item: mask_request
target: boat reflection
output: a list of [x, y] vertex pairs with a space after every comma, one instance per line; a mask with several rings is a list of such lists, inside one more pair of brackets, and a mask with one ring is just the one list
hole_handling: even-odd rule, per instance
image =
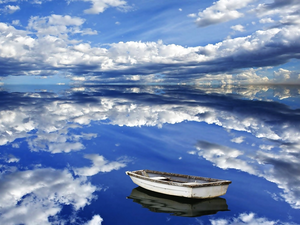
[[228, 206], [225, 199], [221, 198], [205, 199], [200, 200], [194, 199], [190, 199], [178, 197], [170, 196], [149, 191], [140, 187], [136, 187], [138, 188], [133, 189], [131, 193], [127, 198], [132, 200], [153, 212], [168, 213], [175, 216], [190, 217], [198, 217], [206, 215], [210, 215], [215, 214], [220, 211], [229, 211]]

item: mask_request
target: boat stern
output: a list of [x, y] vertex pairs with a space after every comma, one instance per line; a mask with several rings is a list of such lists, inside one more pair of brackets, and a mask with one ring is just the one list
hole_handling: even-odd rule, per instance
[[221, 196], [226, 194], [229, 184], [222, 184], [224, 185], [212, 186], [204, 187], [194, 188], [192, 189], [191, 198], [213, 198]]

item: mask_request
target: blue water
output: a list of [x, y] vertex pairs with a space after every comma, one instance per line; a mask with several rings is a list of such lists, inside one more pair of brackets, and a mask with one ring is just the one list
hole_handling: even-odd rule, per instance
[[[2, 88], [0, 107], [0, 224], [176, 224], [300, 224], [300, 86], [236, 87], [228, 89], [213, 87], [175, 86], [102, 86], [75, 88], [69, 87], [47, 90], [47, 87], [34, 88], [14, 86]], [[125, 173], [126, 170], [147, 169], [232, 180], [226, 195], [216, 199], [206, 200], [192, 200], [172, 197], [146, 191], [137, 187]]]

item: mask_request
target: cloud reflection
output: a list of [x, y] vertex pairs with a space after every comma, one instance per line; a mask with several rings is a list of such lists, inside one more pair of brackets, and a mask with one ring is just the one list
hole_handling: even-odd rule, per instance
[[298, 159], [300, 151], [294, 152], [290, 152], [282, 150], [278, 152], [267, 149], [262, 149], [255, 152], [251, 151], [242, 151], [225, 146], [207, 142], [205, 141], [199, 141], [196, 145], [198, 151], [198, 154], [222, 169], [237, 169], [259, 177], [262, 177], [271, 182], [275, 183], [280, 189], [284, 189], [281, 195], [293, 208], [300, 209], [300, 165]]
[[[293, 208], [300, 208], [300, 167], [298, 158], [300, 154], [300, 127], [299, 86], [277, 87], [259, 86], [216, 88], [209, 87], [171, 86], [160, 87], [150, 86], [140, 86], [136, 87], [124, 86], [94, 86], [75, 91], [69, 90], [59, 95], [52, 93], [13, 93], [1, 92], [3, 102], [0, 106], [1, 111], [0, 124], [0, 145], [13, 144], [16, 139], [25, 138], [31, 151], [47, 151], [51, 153], [78, 151], [84, 149], [83, 140], [96, 138], [98, 134], [88, 133], [79, 133], [75, 131], [94, 122], [130, 127], [143, 126], [155, 126], [162, 127], [165, 123], [174, 124], [189, 121], [202, 122], [218, 126], [228, 131], [233, 131], [239, 133], [237, 138], [230, 138], [232, 144], [245, 144], [245, 136], [251, 136], [261, 148], [255, 152], [250, 153], [218, 143], [203, 141], [197, 143], [199, 154], [222, 169], [233, 168], [261, 177], [275, 183], [283, 190], [282, 196]], [[92, 160], [92, 166], [74, 169], [78, 175], [90, 176], [103, 172], [124, 167], [124, 161], [108, 162], [99, 155], [86, 155], [85, 158]], [[288, 96], [291, 100], [288, 105], [283, 102]], [[271, 143], [267, 147], [265, 140]]]
[[96, 216], [93, 216], [92, 220], [91, 220], [84, 224], [85, 225], [101, 225], [101, 224], [103, 220], [99, 215], [94, 215]]
[[92, 160], [92, 166], [90, 167], [76, 168], [74, 172], [75, 172], [76, 175], [85, 176], [91, 176], [95, 175], [100, 172], [109, 172], [113, 170], [117, 170], [126, 166], [125, 160], [117, 161], [110, 162], [103, 157], [103, 156], [95, 154], [89, 154], [84, 156], [84, 158]]
[[[2, 166], [2, 172], [0, 175], [0, 224], [22, 224], [62, 224], [66, 218], [61, 218], [60, 214], [65, 207], [71, 207], [74, 215], [97, 198], [94, 192], [102, 190], [89, 182], [87, 176], [91, 176], [95, 175], [99, 172], [110, 172], [126, 166], [125, 160], [117, 162], [117, 161], [110, 162], [100, 155], [90, 154], [92, 155], [85, 155], [85, 158], [92, 160], [94, 164], [90, 167], [77, 168], [73, 171], [66, 169], [62, 170], [50, 168], [38, 168], [22, 171], [15, 167]], [[84, 224], [88, 225], [100, 225], [103, 220], [99, 215], [95, 215], [92, 219]], [[11, 155], [9, 159], [16, 158]], [[70, 221], [75, 218], [69, 218]]]
[[288, 223], [284, 223], [280, 221], [276, 221], [268, 220], [267, 218], [259, 217], [255, 214], [251, 212], [249, 213], [243, 213], [239, 215], [236, 217], [229, 219], [211, 219], [210, 221], [212, 225], [235, 225], [244, 224], [253, 225], [257, 224], [264, 225], [285, 224], [290, 224]]
[[[32, 151], [44, 150], [54, 153], [76, 151], [81, 150], [85, 147], [81, 144], [81, 140], [95, 138], [98, 134], [74, 134], [72, 131], [83, 126], [89, 125], [92, 121], [103, 121], [113, 125], [134, 127], [139, 126], [161, 126], [166, 123], [173, 124], [188, 121], [204, 122], [217, 125], [229, 130], [243, 131], [251, 134], [258, 138], [265, 138], [285, 144], [294, 144], [294, 148], [298, 148], [300, 141], [300, 122], [299, 109], [292, 109], [285, 105], [267, 100], [253, 101], [249, 96], [249, 91], [244, 88], [234, 95], [212, 93], [208, 90], [182, 88], [178, 91], [174, 88], [165, 88], [164, 93], [160, 95], [142, 90], [129, 92], [133, 89], [122, 88], [106, 89], [97, 88], [87, 92], [72, 92], [63, 97], [49, 94], [45, 96], [29, 95], [18, 95], [14, 101], [20, 101], [19, 105], [15, 102], [8, 108], [2, 106], [1, 114], [0, 127], [1, 136], [0, 145], [11, 143], [18, 138], [26, 138]], [[233, 142], [242, 142], [242, 139], [237, 139]], [[241, 97], [242, 92], [247, 93]], [[27, 101], [28, 105], [22, 103]]]
[[2, 173], [0, 179], [0, 211], [1, 215], [0, 220], [0, 224], [51, 224], [48, 219], [59, 221], [58, 215], [64, 206], [71, 205], [75, 211], [81, 209], [90, 204], [92, 200], [96, 197], [93, 193], [98, 189], [83, 177], [74, 178], [70, 172], [66, 170], [57, 170], [50, 168], [39, 168], [31, 170]]
[[121, 126], [161, 126], [166, 123], [173, 124], [185, 121], [195, 121], [208, 123], [239, 131], [245, 131], [254, 135], [259, 138], [267, 138], [272, 140], [295, 143], [300, 141], [299, 128], [299, 110], [293, 110], [282, 104], [262, 100], [255, 102], [249, 100], [250, 89], [240, 89], [238, 94], [248, 98], [244, 99], [228, 95], [209, 94], [211, 90], [190, 90], [186, 89], [180, 90], [181, 96], [174, 94], [175, 90], [166, 88], [164, 95], [159, 95], [139, 89], [140, 92], [136, 92], [136, 87], [132, 93], [129, 89], [117, 90], [94, 89], [89, 92], [74, 92], [64, 98], [49, 94], [44, 102], [45, 96], [17, 96], [22, 102], [27, 100], [28, 106], [18, 105], [1, 111], [1, 126], [0, 130], [1, 134], [0, 145], [11, 143], [18, 138], [26, 138], [33, 151], [42, 150], [54, 153], [76, 151], [81, 150], [85, 147], [81, 144], [81, 140], [95, 138], [97, 134], [89, 134], [73, 135], [72, 130], [89, 124], [93, 121], [105, 121], [111, 124]]

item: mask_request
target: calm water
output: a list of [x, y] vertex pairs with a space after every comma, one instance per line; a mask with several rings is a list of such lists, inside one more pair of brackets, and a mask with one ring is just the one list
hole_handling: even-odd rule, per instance
[[[260, 86], [221, 88], [178, 86], [106, 86], [69, 88], [63, 87], [45, 87], [15, 86], [1, 88], [0, 117], [0, 159], [1, 163], [0, 196], [0, 224], [94, 224], [212, 224], [216, 225], [235, 224], [300, 224], [300, 88], [295, 86], [283, 87]], [[149, 192], [137, 187], [125, 173], [126, 170], [148, 169], [232, 180], [227, 193], [220, 198], [198, 201], [170, 197]]]

